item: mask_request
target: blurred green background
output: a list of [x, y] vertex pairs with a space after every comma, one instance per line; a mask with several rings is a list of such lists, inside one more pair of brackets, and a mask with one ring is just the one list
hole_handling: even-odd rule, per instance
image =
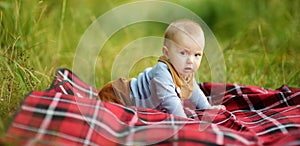
[[[0, 4], [0, 85], [0, 134], [4, 133], [14, 114], [20, 107], [20, 103], [26, 94], [33, 90], [45, 90], [50, 86], [56, 69], [61, 67], [72, 68], [72, 63], [76, 49], [80, 39], [85, 31], [99, 16], [117, 6], [134, 1], [135, 0], [89, 0], [85, 1], [75, 0], [2, 0]], [[168, 0], [191, 10], [202, 18], [214, 33], [222, 48], [226, 66], [226, 82], [260, 86], [267, 88], [277, 88], [284, 84], [294, 87], [300, 87], [300, 58], [300, 28], [299, 24], [300, 16], [300, 0], [294, 0], [196, 0]], [[119, 31], [106, 43], [97, 63], [96, 87], [99, 88], [111, 79], [111, 69], [114, 58], [121, 48], [135, 39], [144, 36], [162, 36], [166, 25], [153, 22], [146, 22], [129, 26]], [[208, 63], [204, 57], [197, 77], [200, 82], [211, 82], [211, 77]], [[145, 68], [156, 63], [157, 58], [153, 57], [139, 61], [134, 67], [130, 76], [134, 76]]]

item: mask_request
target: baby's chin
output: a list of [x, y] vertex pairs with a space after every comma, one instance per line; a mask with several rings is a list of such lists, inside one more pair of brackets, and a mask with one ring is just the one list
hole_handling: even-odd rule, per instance
[[188, 76], [195, 72], [193, 69], [184, 69], [181, 73], [182, 76]]
[[183, 78], [187, 78], [190, 77], [191, 74], [195, 72], [191, 72], [189, 73], [183, 73], [179, 75]]

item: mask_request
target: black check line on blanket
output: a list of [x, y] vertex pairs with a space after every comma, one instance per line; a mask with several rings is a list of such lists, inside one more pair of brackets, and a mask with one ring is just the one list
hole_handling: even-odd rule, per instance
[[[226, 90], [225, 95], [222, 99], [222, 104], [226, 106], [227, 110], [195, 110], [191, 107], [187, 107], [185, 111], [191, 118], [187, 119], [175, 116], [151, 109], [135, 107], [125, 107], [117, 104], [102, 102], [97, 99], [97, 90], [81, 81], [80, 78], [67, 69], [58, 69], [51, 88], [45, 91], [32, 91], [24, 100], [5, 136], [6, 142], [18, 145], [30, 145], [34, 144], [43, 145], [117, 145], [121, 144], [132, 145], [147, 145], [151, 144], [164, 145], [176, 144], [221, 145], [300, 145], [300, 89], [283, 86], [276, 90], [266, 89], [255, 86], [243, 86], [236, 84], [226, 84]], [[212, 86], [216, 87], [225, 85], [220, 83], [200, 83], [199, 86], [207, 96], [210, 95], [210, 90]], [[209, 97], [212, 100], [216, 94]]]

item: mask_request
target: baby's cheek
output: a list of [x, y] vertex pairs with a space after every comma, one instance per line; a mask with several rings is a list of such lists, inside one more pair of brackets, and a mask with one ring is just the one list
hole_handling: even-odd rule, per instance
[[198, 64], [198, 62], [194, 64], [195, 71], [196, 69], [197, 71], [200, 65], [200, 61]]

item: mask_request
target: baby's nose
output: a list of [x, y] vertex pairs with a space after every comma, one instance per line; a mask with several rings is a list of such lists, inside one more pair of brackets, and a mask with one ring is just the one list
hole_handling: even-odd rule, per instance
[[192, 55], [189, 55], [187, 58], [187, 63], [189, 63], [189, 64], [193, 63], [193, 59]]

